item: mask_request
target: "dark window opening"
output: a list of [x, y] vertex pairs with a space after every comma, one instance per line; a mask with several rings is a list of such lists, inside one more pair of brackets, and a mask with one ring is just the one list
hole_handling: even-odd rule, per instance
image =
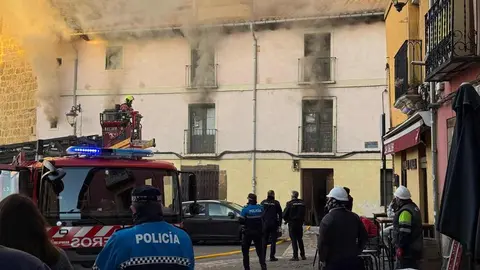
[[304, 37], [304, 57], [302, 60], [302, 64], [301, 68], [303, 69], [303, 77], [302, 79], [306, 82], [314, 82], [331, 81], [333, 80], [332, 73], [332, 63], [333, 59], [331, 56], [331, 33], [317, 33], [315, 34], [306, 34]]
[[62, 58], [56, 58], [58, 66], [62, 66], [62, 62], [63, 62]]
[[216, 85], [216, 75], [215, 56], [215, 52], [213, 48], [203, 49], [192, 47], [191, 50], [190, 80], [190, 85], [197, 87], [202, 86], [211, 87]]
[[52, 121], [50, 123], [50, 129], [54, 129], [58, 128], [58, 121], [56, 120]]
[[303, 100], [302, 109], [303, 113], [302, 120], [302, 133], [303, 137], [302, 144], [302, 152], [333, 153], [333, 135], [333, 100], [329, 99], [322, 99], [320, 100]]
[[116, 46], [112, 47], [107, 47], [106, 50], [105, 69], [108, 70], [114, 70], [121, 69], [123, 65], [123, 47], [119, 46]]
[[[391, 169], [384, 169], [386, 170], [381, 169], [380, 172], [380, 182], [381, 206], [385, 206], [385, 201], [387, 205], [392, 201], [393, 197], [393, 183], [393, 170]], [[385, 176], [385, 180], [384, 182], [384, 178]]]

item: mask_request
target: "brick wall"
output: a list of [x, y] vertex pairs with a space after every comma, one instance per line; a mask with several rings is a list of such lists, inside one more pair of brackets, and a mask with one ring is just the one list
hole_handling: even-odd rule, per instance
[[35, 139], [36, 121], [36, 97], [37, 83], [31, 67], [25, 60], [24, 53], [15, 41], [0, 34], [0, 145], [28, 141]]

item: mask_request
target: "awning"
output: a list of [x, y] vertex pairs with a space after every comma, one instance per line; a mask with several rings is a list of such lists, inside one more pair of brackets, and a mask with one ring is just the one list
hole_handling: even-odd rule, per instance
[[392, 130], [384, 136], [385, 154], [391, 154], [399, 152], [417, 145], [421, 142], [420, 137], [421, 132], [423, 126], [430, 126], [430, 121], [429, 123], [430, 116], [428, 112], [418, 112], [412, 116], [404, 122]]

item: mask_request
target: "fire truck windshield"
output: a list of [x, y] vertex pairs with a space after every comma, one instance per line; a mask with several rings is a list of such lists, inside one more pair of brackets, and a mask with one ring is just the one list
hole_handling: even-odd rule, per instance
[[109, 168], [87, 167], [61, 167], [67, 173], [63, 179], [64, 185], [64, 190], [57, 196], [53, 191], [52, 187], [48, 183], [44, 197], [45, 202], [43, 210], [47, 219], [68, 220], [89, 220], [105, 222], [109, 220], [114, 223], [121, 219], [131, 220], [131, 213], [130, 209], [131, 201], [131, 192], [134, 187], [144, 185], [149, 185], [154, 186], [160, 189], [162, 193], [162, 200], [163, 210], [165, 217], [180, 215], [180, 204], [178, 180], [178, 176], [176, 172], [167, 170], [147, 168]]
[[0, 201], [12, 194], [20, 192], [19, 191], [19, 171], [0, 170], [0, 191], [1, 189], [0, 197]]

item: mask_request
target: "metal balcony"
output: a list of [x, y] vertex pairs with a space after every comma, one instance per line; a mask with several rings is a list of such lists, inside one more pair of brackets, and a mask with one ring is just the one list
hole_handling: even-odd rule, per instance
[[191, 89], [211, 89], [218, 88], [217, 75], [218, 64], [210, 65], [204, 67], [196, 65], [186, 65], [185, 78], [185, 82], [186, 88]]
[[298, 83], [301, 84], [326, 83], [334, 83], [335, 81], [334, 73], [335, 67], [336, 57], [321, 57], [309, 56], [309, 57], [298, 58]]
[[475, 27], [474, 5], [472, 0], [438, 0], [430, 9], [425, 16], [426, 34], [425, 32], [426, 48], [426, 81], [448, 81], [458, 73], [464, 70], [473, 63], [480, 62], [480, 58], [478, 52], [478, 45], [477, 34]]
[[405, 95], [410, 94], [409, 89], [415, 88], [423, 83], [423, 73], [422, 66], [418, 65], [413, 65], [411, 61], [422, 62], [422, 40], [406, 40], [399, 49], [394, 58], [394, 76], [395, 96], [395, 100], [396, 100]]
[[184, 131], [184, 153], [189, 154], [215, 154], [217, 149], [217, 129], [188, 129]]

